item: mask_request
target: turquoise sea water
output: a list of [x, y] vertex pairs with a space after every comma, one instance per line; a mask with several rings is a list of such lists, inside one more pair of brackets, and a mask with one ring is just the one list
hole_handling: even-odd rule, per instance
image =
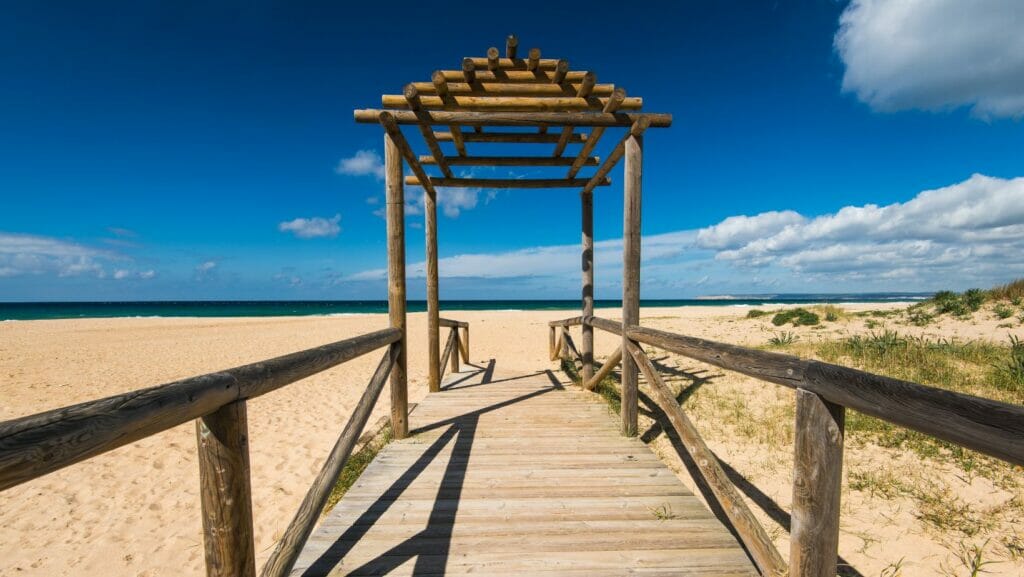
[[[73, 318], [155, 317], [248, 317], [364, 314], [387, 312], [387, 301], [149, 301], [141, 302], [0, 302], [0, 320], [27, 320]], [[863, 302], [885, 302], [919, 300], [931, 295], [922, 293], [870, 293], [866, 294], [819, 294], [751, 295], [723, 298], [644, 300], [640, 303], [644, 307], [717, 306]], [[574, 311], [580, 308], [580, 300], [453, 300], [440, 303], [442, 311], [503, 310], [559, 310]], [[426, 310], [426, 301], [408, 301], [409, 312], [421, 312]], [[620, 307], [621, 300], [596, 300], [596, 308]]]

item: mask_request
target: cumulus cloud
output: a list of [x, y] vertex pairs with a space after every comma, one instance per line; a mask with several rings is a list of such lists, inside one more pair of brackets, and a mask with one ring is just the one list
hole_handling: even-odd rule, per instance
[[306, 239], [324, 237], [336, 237], [341, 231], [340, 223], [341, 217], [339, 213], [330, 218], [317, 217], [305, 218], [296, 218], [292, 220], [279, 223], [278, 230], [282, 232], [289, 232], [300, 238]]
[[794, 211], [788, 210], [779, 212], [775, 211], [766, 212], [752, 217], [743, 215], [730, 217], [715, 226], [700, 230], [697, 237], [697, 244], [703, 248], [716, 249], [736, 248], [754, 240], [768, 236], [774, 235], [790, 225], [801, 223], [806, 219]]
[[37, 235], [0, 232], [0, 277], [8, 277], [26, 275], [54, 274], [61, 277], [88, 275], [100, 277], [106, 276], [104, 265], [110, 261], [124, 260], [118, 254], [55, 238]]
[[975, 115], [983, 118], [1000, 117], [1021, 118], [1024, 114], [1024, 13], [1020, 0], [853, 0], [842, 14], [834, 45], [846, 68], [842, 83], [843, 91], [855, 93], [860, 100], [881, 111], [913, 109], [938, 110], [969, 106]]
[[846, 206], [834, 213], [810, 218], [802, 217], [762, 236], [751, 237], [747, 228], [737, 227], [731, 218], [697, 232], [699, 246], [703, 239], [714, 239], [712, 244], [702, 244], [707, 248], [722, 248], [715, 258], [744, 266], [778, 265], [798, 273], [840, 273], [851, 277], [870, 273], [912, 275], [915, 270], [918, 277], [934, 276], [942, 271], [959, 270], [963, 272], [989, 270], [1001, 267], [1014, 267], [1019, 275], [1024, 262], [1024, 178], [1004, 179], [975, 174], [965, 181], [939, 189], [923, 191], [908, 202], [885, 205]]
[[357, 176], [372, 175], [381, 180], [384, 178], [384, 167], [383, 160], [379, 153], [373, 150], [359, 150], [351, 157], [341, 159], [335, 169], [337, 173], [347, 175]]
[[116, 269], [112, 275], [115, 280], [137, 279], [144, 280], [148, 280], [153, 278], [156, 276], [156, 272], [152, 269], [143, 271], [137, 271], [126, 269]]

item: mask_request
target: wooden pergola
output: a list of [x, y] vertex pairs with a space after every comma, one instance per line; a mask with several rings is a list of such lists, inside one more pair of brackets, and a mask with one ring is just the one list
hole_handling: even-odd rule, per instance
[[[516, 36], [507, 37], [504, 58], [496, 47], [488, 48], [486, 57], [464, 57], [460, 70], [437, 70], [428, 81], [408, 83], [400, 95], [382, 95], [382, 109], [361, 109], [354, 112], [356, 122], [381, 124], [385, 131], [385, 170], [389, 300], [390, 324], [402, 332], [402, 351], [391, 377], [392, 423], [397, 439], [406, 436], [406, 294], [404, 208], [404, 185], [422, 186], [424, 193], [429, 369], [429, 391], [440, 390], [441, 364], [437, 245], [437, 187], [520, 188], [580, 188], [582, 216], [582, 316], [593, 316], [593, 190], [611, 184], [608, 173], [625, 157], [623, 255], [623, 325], [639, 324], [640, 231], [643, 135], [648, 128], [671, 126], [672, 115], [641, 112], [643, 98], [627, 96], [625, 90], [612, 84], [599, 84], [594, 72], [570, 70], [568, 60], [542, 58], [539, 48], [530, 49], [525, 59], [520, 56]], [[564, 167], [564, 178], [471, 178], [456, 176], [452, 167]], [[622, 357], [622, 433], [636, 435], [638, 366], [628, 354]], [[467, 144], [552, 144], [548, 155], [491, 156], [470, 154]], [[585, 325], [581, 342], [584, 382], [593, 378], [593, 328]], [[606, 130], [623, 128], [619, 140], [604, 160], [592, 155]], [[399, 126], [416, 125], [430, 154], [417, 156]], [[452, 142], [456, 153], [446, 156], [440, 142]], [[403, 164], [408, 164], [413, 175], [403, 177]], [[436, 168], [440, 175], [428, 174], [424, 166]], [[591, 175], [580, 174], [587, 167], [597, 167]], [[573, 154], [570, 145], [580, 145]]]

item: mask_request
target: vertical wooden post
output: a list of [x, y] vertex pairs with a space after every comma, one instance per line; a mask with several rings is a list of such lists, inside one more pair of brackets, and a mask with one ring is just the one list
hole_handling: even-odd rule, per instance
[[385, 173], [388, 263], [388, 293], [390, 326], [400, 329], [402, 333], [401, 346], [396, 364], [390, 374], [391, 419], [393, 435], [397, 439], [402, 439], [408, 435], [407, 348], [406, 321], [406, 281], [405, 258], [403, 163], [399, 148], [389, 135], [385, 134]]
[[451, 373], [456, 373], [460, 372], [460, 361], [461, 347], [459, 331], [457, 326], [451, 328], [454, 344], [452, 353], [450, 357], [450, 365]]
[[549, 357], [551, 360], [555, 360], [556, 334], [556, 328], [553, 326], [549, 326]]
[[562, 326], [559, 344], [560, 344], [559, 349], [557, 353], [558, 358], [562, 359], [566, 358], [568, 349], [568, 342], [569, 328], [566, 326]]
[[835, 577], [837, 568], [842, 460], [843, 455], [845, 407], [828, 402], [816, 394], [802, 389], [796, 389], [796, 415], [794, 477], [792, 508], [790, 577]]
[[256, 577], [255, 565], [246, 404], [244, 400], [231, 403], [206, 416], [196, 420], [196, 425], [201, 491], [201, 501], [207, 575], [211, 577]]
[[[631, 136], [625, 140], [624, 179], [623, 271], [622, 323], [623, 327], [622, 350], [628, 352], [628, 340], [625, 329], [639, 324], [641, 246], [642, 136]], [[637, 435], [638, 419], [638, 366], [630, 354], [623, 354], [621, 369], [621, 430], [623, 435], [633, 436]]]
[[[582, 317], [588, 317], [593, 316], [594, 299], [593, 210], [593, 193], [581, 193], [582, 223]], [[581, 326], [582, 333], [581, 342], [582, 370], [581, 375], [583, 384], [590, 381], [594, 374], [593, 361], [594, 336], [592, 327], [584, 320]]]
[[441, 372], [440, 361], [439, 318], [439, 294], [438, 273], [436, 198], [427, 191], [424, 196], [424, 204], [426, 245], [426, 280], [428, 347], [428, 391], [435, 392], [440, 391]]

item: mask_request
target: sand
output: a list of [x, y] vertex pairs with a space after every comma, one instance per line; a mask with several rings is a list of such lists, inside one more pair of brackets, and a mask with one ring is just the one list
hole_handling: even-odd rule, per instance
[[[114, 576], [199, 575], [204, 572], [194, 425], [189, 423], [0, 493], [0, 575], [50, 576], [99, 574]], [[386, 315], [347, 316], [225, 319], [103, 319], [3, 322], [0, 331], [0, 421], [259, 360], [386, 327]], [[260, 567], [291, 518], [380, 358], [374, 353], [249, 402], [249, 413], [257, 562]], [[856, 493], [844, 504], [842, 555], [865, 575], [873, 575], [901, 557], [920, 563], [903, 569], [905, 575], [932, 575], [949, 557], [948, 546], [927, 533], [915, 534], [888, 502], [879, 505]], [[555, 367], [547, 358], [547, 321], [573, 315], [565, 311], [477, 311], [446, 314], [471, 323], [471, 358], [478, 362], [495, 357], [503, 370], [530, 372]], [[774, 326], [742, 319], [746, 307], [693, 307], [643, 310], [644, 325], [740, 344], [763, 344]], [[789, 510], [789, 481], [784, 446], [768, 457], [760, 446], [743, 446], [708, 423], [708, 441], [720, 456], [783, 510]], [[410, 314], [409, 319], [410, 399], [413, 403], [425, 395], [425, 314]], [[1004, 339], [1007, 332], [986, 321], [933, 326], [914, 331], [932, 335]], [[714, 387], [749, 387], [752, 380], [715, 370]], [[991, 486], [974, 479], [970, 496], [987, 502], [1007, 497], [1002, 494], [993, 497]], [[770, 513], [759, 513], [786, 554], [785, 535]], [[596, 348], [599, 358], [616, 346], [615, 337], [598, 332]], [[993, 574], [1017, 574], [1024, 565], [1010, 561], [991, 566]], [[663, 440], [651, 444], [666, 460], [679, 462]], [[858, 329], [847, 326], [813, 333], [800, 329], [810, 338]], [[777, 387], [757, 385], [761, 395], [791, 395]], [[866, 547], [856, 536], [874, 531], [879, 541]], [[896, 523], [878, 524], [878, 511], [896, 516]], [[386, 393], [370, 422], [387, 413]], [[876, 453], [858, 451], [853, 460], [871, 459]], [[605, 310], [597, 314], [618, 319], [618, 310]], [[683, 481], [692, 484], [682, 468]]]

